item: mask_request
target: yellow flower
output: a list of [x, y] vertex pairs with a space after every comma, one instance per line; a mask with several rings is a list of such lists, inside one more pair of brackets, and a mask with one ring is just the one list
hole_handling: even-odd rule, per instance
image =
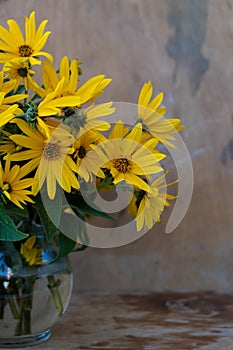
[[71, 192], [71, 187], [78, 189], [79, 185], [78, 181], [74, 173], [77, 172], [77, 166], [70, 156], [74, 150], [70, 147], [74, 141], [73, 137], [62, 125], [56, 129], [49, 128], [40, 118], [37, 118], [38, 124], [38, 130], [31, 127], [25, 122], [17, 117], [13, 120], [25, 135], [13, 135], [10, 137], [16, 144], [29, 149], [8, 156], [12, 161], [28, 161], [24, 166], [25, 173], [29, 173], [35, 169], [36, 169], [35, 178], [37, 181], [32, 187], [33, 194], [36, 195], [44, 184], [45, 180], [47, 181], [47, 191], [50, 199], [54, 199], [56, 192], [56, 182], [67, 192]]
[[0, 92], [0, 127], [4, 126], [7, 123], [12, 119], [15, 117], [15, 113], [17, 112], [18, 106], [18, 105], [14, 104], [16, 105], [9, 106], [2, 104], [4, 103], [5, 95], [4, 93]]
[[165, 188], [172, 185], [178, 181], [168, 184], [164, 184], [165, 174], [163, 174], [154, 181], [150, 186], [150, 192], [140, 190], [138, 191], [136, 190], [137, 195], [133, 197], [132, 201], [129, 206], [129, 211], [132, 215], [136, 216], [136, 220], [137, 232], [144, 228], [149, 230], [153, 227], [154, 223], [160, 221], [160, 216], [163, 211], [165, 206], [169, 206], [170, 204], [168, 201], [176, 198], [176, 196], [170, 195], [166, 193]]
[[[78, 168], [79, 169], [82, 161], [86, 156], [89, 151], [96, 145], [101, 142], [106, 141], [106, 138], [101, 134], [95, 131], [90, 131], [83, 134], [79, 137], [77, 137], [77, 138], [73, 145], [74, 151], [74, 159], [76, 160]], [[80, 175], [82, 176], [81, 172]]]
[[[156, 138], [151, 137], [148, 133], [142, 133], [141, 138], [139, 141], [141, 145], [144, 145], [146, 142], [146, 146], [148, 149], [150, 151], [156, 155], [161, 156], [161, 153], [154, 147], [156, 147], [158, 143], [158, 139]], [[120, 138], [124, 138], [129, 132], [129, 128], [124, 126], [124, 125], [122, 121], [118, 121], [114, 126], [111, 132], [108, 137], [108, 139]]]
[[3, 93], [7, 94], [15, 89], [16, 83], [17, 83], [15, 79], [6, 81], [4, 75], [4, 71], [1, 71], [0, 74], [0, 92], [5, 92]]
[[34, 91], [40, 96], [44, 98], [49, 94], [55, 90], [59, 82], [63, 79], [65, 80], [62, 89], [58, 92], [56, 97], [67, 96], [76, 96], [78, 97], [76, 106], [79, 107], [85, 103], [92, 101], [101, 94], [106, 86], [110, 83], [112, 79], [105, 78], [105, 75], [98, 75], [91, 78], [81, 86], [82, 87], [77, 88], [78, 82], [78, 63], [76, 59], [72, 60], [70, 64], [67, 56], [64, 56], [60, 63], [59, 75], [57, 74], [55, 69], [50, 61], [45, 61], [42, 70], [42, 79], [44, 87], [40, 87], [34, 79], [30, 79], [30, 88]]
[[33, 202], [29, 196], [33, 193], [25, 188], [31, 187], [35, 180], [31, 178], [22, 179], [25, 175], [23, 167], [21, 169], [19, 165], [15, 165], [10, 169], [10, 163], [9, 158], [6, 158], [5, 168], [3, 169], [0, 161], [0, 191], [2, 195], [3, 195], [11, 201], [16, 205], [22, 209], [23, 208], [21, 204], [26, 204], [26, 202]]
[[88, 153], [86, 157], [83, 161], [80, 166], [84, 179], [87, 181], [92, 178], [92, 172], [100, 177], [104, 177], [103, 171], [99, 168], [105, 168], [109, 169], [111, 174], [114, 178], [113, 182], [115, 185], [122, 181], [124, 181], [131, 185], [137, 186], [147, 192], [149, 189], [148, 184], [139, 176], [144, 176], [162, 171], [162, 168], [156, 163], [165, 157], [161, 154], [155, 156], [147, 147], [147, 143], [142, 146], [139, 141], [140, 141], [142, 134], [142, 127], [140, 123], [132, 129], [132, 131], [124, 138], [115, 138], [101, 143]]
[[[86, 102], [92, 101], [92, 102], [102, 93], [106, 86], [110, 83], [112, 79], [106, 78], [105, 79], [105, 75], [101, 74], [93, 77], [86, 81], [81, 87], [74, 91], [73, 90], [73, 94], [80, 97], [82, 106]], [[72, 87], [71, 83], [71, 89], [68, 90], [69, 93], [72, 92]]]
[[[15, 89], [16, 84], [16, 80], [4, 81], [4, 73], [0, 71], [0, 113], [7, 110], [11, 105], [11, 104], [19, 101], [23, 99], [28, 97], [28, 95], [26, 94], [15, 94], [7, 96], [13, 89]], [[22, 110], [16, 106], [17, 107], [15, 111], [17, 113], [22, 113]]]
[[69, 107], [73, 107], [79, 104], [80, 104], [80, 98], [77, 96], [72, 96], [56, 97], [61, 95], [61, 92], [65, 83], [65, 79], [63, 78], [62, 78], [57, 85], [54, 91], [50, 93], [39, 103], [38, 108], [38, 116], [43, 117], [47, 117], [51, 115], [57, 115], [55, 114], [61, 115], [62, 108]]
[[96, 106], [91, 106], [84, 110], [76, 110], [76, 113], [66, 120], [65, 121], [69, 125], [81, 134], [93, 129], [94, 130], [105, 131], [109, 129], [110, 128], [110, 124], [109, 123], [99, 119], [98, 118], [112, 114], [115, 110], [116, 109], [112, 107], [112, 102], [108, 102], [108, 103], [101, 104]]
[[[106, 103], [94, 106], [91, 106], [86, 109], [82, 110], [78, 108], [67, 108], [63, 109], [63, 114], [62, 112], [64, 124], [68, 125], [72, 131], [75, 136], [81, 137], [81, 135], [91, 130], [95, 130], [104, 131], [108, 130], [110, 128], [110, 124], [98, 118], [112, 114], [116, 110], [112, 106], [112, 102], [108, 102], [110, 103]], [[64, 110], [66, 115], [64, 117]], [[68, 98], [67, 96], [63, 98]]]
[[15, 144], [9, 137], [13, 135], [6, 131], [1, 129], [0, 132], [3, 135], [0, 141], [0, 153], [4, 154], [8, 154], [8, 155], [12, 153], [16, 152], [22, 149], [22, 147]]
[[128, 132], [129, 128], [124, 126], [124, 123], [120, 120], [118, 121], [117, 121], [112, 129], [111, 133], [109, 134], [108, 139], [123, 138]]
[[29, 266], [36, 265], [41, 265], [43, 264], [42, 255], [42, 249], [37, 248], [36, 245], [36, 236], [31, 236], [24, 242], [26, 243], [21, 243], [20, 253], [28, 264]]
[[16, 84], [14, 90], [16, 91], [22, 80], [26, 90], [28, 90], [28, 77], [36, 73], [30, 69], [30, 65], [28, 61], [22, 60], [13, 60], [8, 62], [7, 62], [4, 67], [4, 71], [6, 74], [6, 78], [11, 80], [15, 78]]
[[13, 59], [21, 59], [29, 60], [30, 64], [34, 65], [42, 62], [36, 57], [43, 56], [47, 57], [50, 61], [54, 61], [52, 57], [49, 53], [41, 51], [46, 42], [50, 32], [44, 32], [45, 27], [48, 21], [46, 20], [42, 21], [37, 30], [36, 27], [35, 14], [34, 10], [30, 15], [30, 17], [25, 17], [25, 40], [19, 26], [15, 20], [11, 19], [7, 21], [9, 28], [9, 30], [0, 25], [0, 50], [4, 51], [0, 53], [0, 63], [5, 63]]
[[139, 95], [138, 102], [138, 115], [139, 121], [143, 124], [143, 128], [154, 137], [156, 137], [160, 142], [173, 147], [175, 146], [169, 141], [174, 141], [176, 140], [173, 134], [183, 129], [183, 126], [180, 125], [180, 119], [167, 119], [163, 118], [164, 113], [165, 115], [166, 110], [164, 107], [160, 107], [163, 97], [163, 93], [161, 93], [151, 100], [152, 95], [153, 91], [153, 87], [151, 81], [144, 84]]

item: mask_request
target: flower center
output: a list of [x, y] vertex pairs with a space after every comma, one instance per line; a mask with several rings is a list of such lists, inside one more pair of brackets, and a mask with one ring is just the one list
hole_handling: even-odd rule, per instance
[[118, 171], [122, 173], [126, 173], [131, 170], [131, 166], [128, 160], [129, 159], [123, 158], [118, 158], [114, 160], [114, 166]]
[[26, 68], [19, 68], [18, 71], [18, 75], [21, 77], [26, 77], [28, 73], [28, 69]]
[[78, 132], [80, 129], [84, 127], [87, 121], [87, 119], [84, 113], [77, 108], [72, 108], [66, 107], [62, 109], [62, 115], [64, 123], [70, 126], [71, 130], [74, 131]]
[[33, 51], [33, 50], [29, 45], [25, 44], [20, 46], [19, 45], [18, 51], [20, 56], [23, 57], [28, 57], [32, 55]]
[[78, 157], [80, 158], [84, 158], [85, 157], [87, 152], [86, 153], [86, 149], [82, 146], [80, 146], [80, 148], [78, 150]]
[[44, 156], [48, 159], [53, 159], [51, 160], [58, 159], [60, 155], [60, 146], [56, 143], [49, 143], [45, 145], [44, 152]]
[[68, 107], [64, 107], [62, 110], [64, 117], [69, 117], [75, 114], [75, 109], [73, 108]]

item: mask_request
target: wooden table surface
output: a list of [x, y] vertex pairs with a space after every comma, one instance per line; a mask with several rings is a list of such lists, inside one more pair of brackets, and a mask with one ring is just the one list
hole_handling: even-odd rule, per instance
[[118, 295], [83, 293], [73, 295], [70, 305], [67, 311], [53, 328], [52, 337], [46, 343], [33, 347], [33, 350], [72, 350], [76, 349], [85, 350], [99, 349], [126, 350], [170, 350], [174, 349], [181, 350], [233, 350], [233, 295], [218, 295], [210, 293], [192, 294], [176, 294], [172, 293], [164, 294], [153, 293], [149, 294], [118, 294]]

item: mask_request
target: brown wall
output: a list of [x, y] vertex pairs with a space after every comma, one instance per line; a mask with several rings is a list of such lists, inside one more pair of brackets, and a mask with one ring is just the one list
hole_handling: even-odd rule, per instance
[[104, 73], [114, 79], [104, 95], [104, 100], [112, 99], [119, 101], [136, 102], [139, 90], [144, 81], [151, 79], [158, 91], [162, 90], [166, 93], [165, 102], [168, 108], [168, 115], [180, 116], [185, 126], [183, 137], [192, 156], [195, 179], [195, 186], [192, 201], [188, 212], [180, 226], [170, 235], [163, 233], [169, 210], [163, 218], [162, 223], [133, 244], [119, 248], [106, 250], [89, 248], [86, 252], [71, 256], [75, 273], [75, 288], [85, 290], [133, 289], [166, 290], [204, 290], [233, 291], [233, 285], [233, 189], [233, 146], [233, 63], [233, 0], [227, 0], [51, 0], [1, 0], [0, 5], [0, 19], [2, 25], [10, 17], [19, 21], [32, 10], [36, 10], [38, 21], [47, 18], [53, 34], [46, 48], [54, 54], [58, 63], [62, 55], [68, 55], [72, 58], [78, 56], [83, 63], [84, 74], [83, 79], [95, 74]]

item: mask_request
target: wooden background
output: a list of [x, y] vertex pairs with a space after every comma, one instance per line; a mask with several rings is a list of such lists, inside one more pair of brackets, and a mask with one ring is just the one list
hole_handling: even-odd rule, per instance
[[157, 91], [165, 91], [165, 104], [168, 108], [168, 115], [181, 117], [186, 129], [182, 134], [192, 157], [195, 179], [195, 186], [189, 211], [177, 229], [170, 235], [163, 233], [169, 211], [163, 216], [162, 223], [141, 239], [129, 245], [119, 248], [106, 250], [90, 248], [83, 253], [72, 255], [72, 261], [75, 274], [74, 288], [80, 290], [152, 290], [156, 291], [179, 290], [210, 290], [230, 292], [233, 290], [233, 190], [233, 104], [233, 0], [227, 0], [50, 0], [0, 0], [0, 20], [3, 25], [8, 18], [13, 18], [23, 24], [23, 17], [35, 9], [38, 22], [44, 19], [49, 19], [48, 28], [53, 32], [46, 47], [56, 58], [57, 64], [63, 55], [67, 55], [71, 58], [78, 57], [83, 63], [83, 80], [95, 74], [103, 73], [113, 78], [113, 82], [103, 95], [103, 100], [113, 99], [117, 101], [136, 102], [141, 85], [150, 78], [155, 85]]

